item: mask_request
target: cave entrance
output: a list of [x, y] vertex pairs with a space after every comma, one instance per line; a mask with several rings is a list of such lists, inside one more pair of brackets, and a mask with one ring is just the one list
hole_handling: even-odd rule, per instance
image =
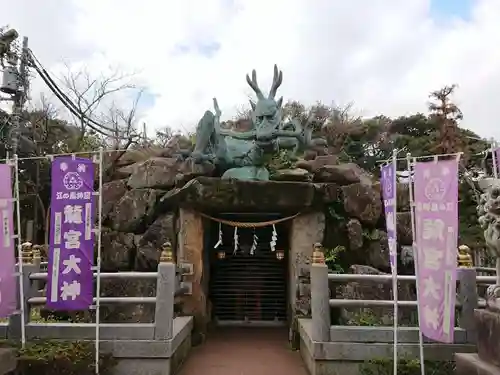
[[[273, 232], [273, 225], [255, 228], [237, 228], [238, 246], [236, 253], [234, 247], [235, 227], [210, 220], [208, 251], [210, 267], [209, 296], [212, 308], [212, 321], [218, 325], [286, 326], [287, 322], [287, 293], [289, 238], [290, 226], [289, 220], [275, 225], [277, 237], [275, 251], [271, 250], [271, 243]], [[216, 215], [218, 218], [241, 223], [260, 223], [279, 219], [282, 215], [272, 214], [235, 214], [228, 213]], [[219, 239], [219, 228], [222, 233], [222, 245], [215, 247]], [[254, 239], [257, 243], [252, 250]]]

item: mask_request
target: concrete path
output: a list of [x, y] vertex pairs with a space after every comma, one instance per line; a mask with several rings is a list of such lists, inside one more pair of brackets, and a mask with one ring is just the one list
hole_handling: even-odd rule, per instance
[[210, 334], [207, 340], [203, 345], [193, 348], [187, 361], [181, 369], [179, 375], [304, 375], [308, 374], [298, 351], [293, 351], [289, 348], [287, 331], [281, 328], [232, 328], [219, 328]]

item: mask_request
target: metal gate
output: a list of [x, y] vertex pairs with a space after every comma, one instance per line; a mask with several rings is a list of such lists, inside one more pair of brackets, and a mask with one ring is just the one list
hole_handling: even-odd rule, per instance
[[257, 248], [252, 256], [250, 249], [253, 237], [253, 229], [246, 229], [240, 230], [238, 250], [235, 254], [232, 239], [225, 236], [228, 240], [224, 245], [216, 249], [211, 249], [210, 292], [213, 320], [219, 324], [236, 324], [243, 323], [266, 324], [286, 324], [287, 314], [287, 289], [286, 285], [287, 275], [287, 249], [279, 246], [284, 241], [279, 241], [275, 251], [271, 251], [269, 243], [273, 228], [265, 227], [256, 229], [259, 239]]

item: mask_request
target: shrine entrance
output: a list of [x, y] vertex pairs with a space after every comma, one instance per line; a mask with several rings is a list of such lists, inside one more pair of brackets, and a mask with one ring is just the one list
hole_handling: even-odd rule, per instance
[[241, 226], [241, 223], [264, 223], [279, 219], [281, 215], [244, 214], [219, 214], [217, 218], [238, 223], [238, 227], [223, 223], [210, 221], [207, 242], [208, 247], [206, 251], [210, 265], [209, 288], [209, 299], [211, 303], [211, 317], [213, 322], [218, 325], [286, 326], [287, 322], [287, 302], [288, 259], [290, 222], [286, 221], [261, 227]]

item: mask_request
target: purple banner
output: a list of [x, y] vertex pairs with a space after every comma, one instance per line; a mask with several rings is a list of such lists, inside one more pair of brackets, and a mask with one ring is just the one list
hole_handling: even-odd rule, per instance
[[396, 172], [394, 164], [390, 163], [381, 167], [381, 185], [385, 214], [388, 239], [389, 253], [391, 268], [392, 272], [396, 271], [397, 259], [396, 211]]
[[493, 149], [495, 160], [496, 167], [496, 171], [500, 176], [500, 146], [499, 148]]
[[93, 260], [94, 238], [93, 232], [94, 220], [94, 199], [93, 195], [94, 173], [94, 166], [91, 160], [83, 158], [59, 157], [52, 162], [52, 181], [50, 235], [50, 245], [48, 259], [47, 307], [56, 310], [87, 310], [93, 303]]
[[5, 164], [0, 164], [0, 216], [2, 223], [2, 229], [0, 233], [0, 250], [1, 254], [0, 271], [0, 318], [4, 318], [13, 314], [16, 310], [17, 298], [16, 294], [17, 290], [16, 285], [17, 278], [15, 275], [15, 265], [16, 261], [14, 241], [13, 237], [14, 233], [13, 216], [13, 211], [11, 167]]
[[455, 303], [457, 270], [456, 260], [458, 236], [458, 159], [432, 162], [416, 162], [414, 176], [416, 235], [417, 256], [416, 258], [419, 314], [420, 329], [425, 336], [436, 341], [447, 343], [452, 343], [454, 338]]

